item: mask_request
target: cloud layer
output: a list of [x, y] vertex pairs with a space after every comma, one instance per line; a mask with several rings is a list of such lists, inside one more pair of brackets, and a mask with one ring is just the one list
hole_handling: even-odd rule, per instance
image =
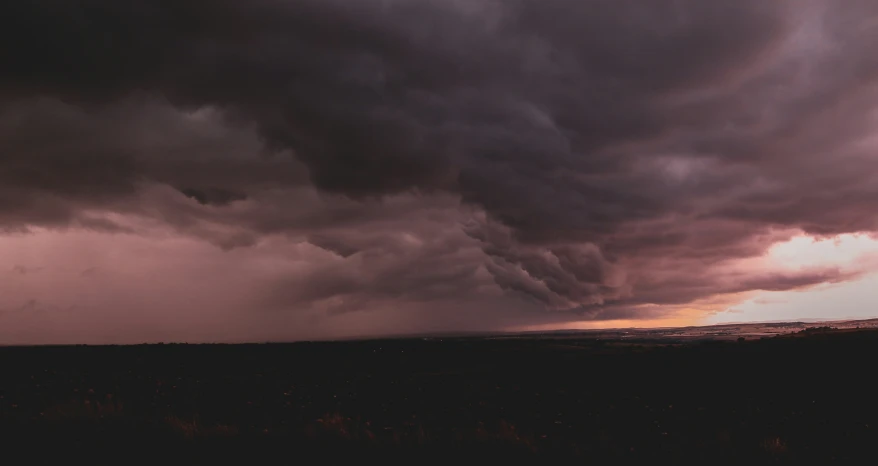
[[864, 0], [728, 0], [584, 1], [562, 0], [295, 0], [61, 1], [15, 1], [0, 7], [0, 43], [0, 54], [0, 210], [0, 228], [12, 232], [36, 227], [79, 228], [144, 235], [147, 223], [227, 249], [253, 247], [270, 237], [309, 243], [335, 259], [268, 280], [260, 306], [313, 307], [329, 312], [485, 299], [501, 290], [540, 309], [571, 311], [577, 320], [651, 316], [648, 305], [680, 306], [728, 293], [791, 289], [856, 277], [862, 270], [822, 269], [782, 270], [749, 268], [771, 245], [800, 233], [826, 235], [875, 230], [878, 207], [878, 60], [869, 45], [878, 42], [878, 4]]

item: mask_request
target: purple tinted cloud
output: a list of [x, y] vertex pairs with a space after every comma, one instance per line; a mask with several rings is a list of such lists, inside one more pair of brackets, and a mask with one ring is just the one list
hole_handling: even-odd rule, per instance
[[728, 272], [732, 263], [754, 257], [800, 230], [817, 236], [876, 230], [878, 62], [869, 45], [878, 41], [878, 6], [869, 1], [617, 1], [589, 0], [358, 1], [320, 0], [68, 2], [46, 0], [11, 3], [0, 8], [0, 41], [17, 45], [0, 52], [5, 71], [0, 78], [0, 227], [12, 231], [37, 225], [137, 232], [101, 215], [101, 211], [147, 218], [228, 249], [251, 246], [272, 235], [309, 243], [336, 256], [337, 261], [267, 286], [265, 305], [319, 305], [341, 311], [391, 302], [437, 303], [451, 296], [478, 296], [488, 284], [555, 310], [576, 310], [588, 318], [602, 319], [637, 313], [639, 304], [681, 304], [723, 293], [790, 289], [853, 278], [856, 272], [830, 269], [744, 274]]

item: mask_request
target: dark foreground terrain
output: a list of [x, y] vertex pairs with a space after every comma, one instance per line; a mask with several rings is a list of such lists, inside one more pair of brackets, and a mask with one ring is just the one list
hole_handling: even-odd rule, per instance
[[873, 464], [878, 454], [878, 386], [874, 363], [878, 350], [878, 330], [813, 331], [750, 341], [676, 343], [579, 338], [431, 339], [276, 345], [163, 345], [116, 347], [58, 347], [0, 348], [0, 445], [9, 464], [27, 464], [59, 459], [119, 464], [364, 464], [368, 461], [488, 461], [492, 464], [532, 461], [589, 464]]

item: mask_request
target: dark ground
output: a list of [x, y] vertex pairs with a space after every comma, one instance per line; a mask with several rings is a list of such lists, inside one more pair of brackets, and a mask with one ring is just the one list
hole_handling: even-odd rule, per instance
[[0, 447], [15, 465], [56, 459], [125, 464], [300, 464], [406, 460], [490, 460], [490, 464], [530, 461], [588, 464], [874, 464], [878, 454], [878, 397], [874, 358], [878, 353], [878, 330], [815, 332], [743, 342], [691, 342], [681, 345], [643, 341], [599, 341], [583, 338], [547, 338], [407, 340], [276, 345], [161, 345], [118, 347], [58, 347], [0, 348]]

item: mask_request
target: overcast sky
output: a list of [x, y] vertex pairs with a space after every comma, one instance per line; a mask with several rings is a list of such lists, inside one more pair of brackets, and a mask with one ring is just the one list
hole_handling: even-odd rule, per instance
[[457, 330], [677, 325], [728, 321], [878, 316], [876, 283], [878, 214], [878, 53], [878, 2], [871, 0], [298, 0], [17, 0], [0, 5], [0, 238], [0, 343], [132, 343], [144, 341], [228, 341], [309, 339]]

